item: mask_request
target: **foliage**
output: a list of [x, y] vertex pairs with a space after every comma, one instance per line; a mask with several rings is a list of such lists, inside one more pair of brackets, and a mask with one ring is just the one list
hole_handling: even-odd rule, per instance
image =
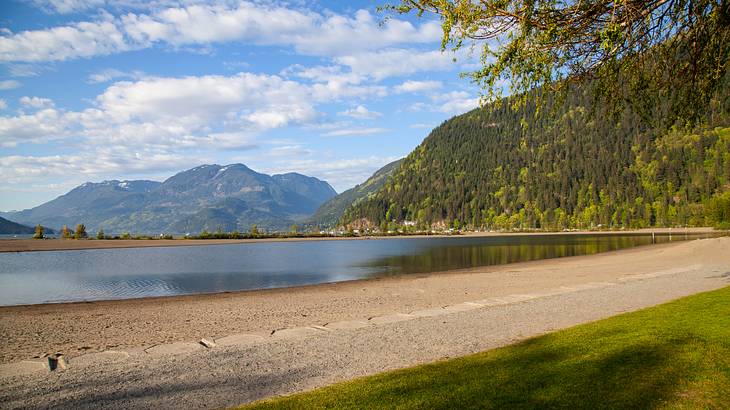
[[78, 224], [75, 231], [74, 238], [77, 239], [86, 239], [88, 236], [85, 225], [83, 224]]
[[526, 340], [518, 344], [469, 356], [371, 376], [305, 393], [263, 401], [243, 408], [248, 409], [352, 408], [447, 409], [551, 408], [580, 409], [611, 408], [730, 408], [730, 318], [730, 286], [720, 290], [693, 296], [666, 304]]
[[327, 228], [331, 228], [335, 227], [346, 209], [350, 206], [364, 199], [381, 188], [387, 179], [401, 163], [403, 159], [399, 159], [384, 166], [376, 172], [364, 182], [332, 198], [320, 206], [312, 217], [309, 218], [305, 223], [311, 227]]
[[[399, 4], [384, 7], [399, 13], [436, 14], [440, 19], [443, 31], [442, 48], [457, 50], [464, 47], [481, 47], [481, 67], [468, 75], [481, 85], [489, 99], [499, 96], [504, 83], [508, 83], [514, 95], [537, 96], [526, 92], [536, 89], [551, 91], [563, 88], [573, 82], [584, 83], [586, 79], [597, 79], [595, 90], [604, 98], [613, 99], [612, 87], [628, 76], [633, 100], [641, 100], [649, 85], [681, 91], [681, 95], [675, 95], [668, 107], [688, 120], [696, 118], [695, 108], [705, 106], [714, 94], [727, 71], [730, 58], [730, 3], [726, 0], [631, 0], [623, 1], [493, 0], [473, 1], [451, 0], [401, 0]], [[690, 87], [677, 87], [689, 83]]]
[[66, 226], [68, 225], [63, 225], [62, 229], [61, 230], [61, 238], [64, 239], [68, 239], [72, 238], [72, 234], [71, 230]]
[[715, 227], [719, 229], [730, 229], [730, 191], [719, 193], [715, 195], [707, 201], [706, 210], [705, 212], [707, 220], [707, 224]]
[[33, 234], [33, 239], [44, 239], [44, 228], [39, 223], [37, 226], [36, 224], [34, 235]]
[[260, 235], [259, 234], [258, 228], [256, 224], [251, 225], [250, 234], [252, 237], [256, 237]]
[[730, 103], [727, 85], [704, 109], [702, 124], [690, 129], [675, 117], [661, 116], [666, 109], [665, 101], [659, 95], [651, 102], [652, 118], [663, 118], [663, 126], [629, 106], [616, 113], [605, 104], [597, 103], [585, 87], [573, 87], [564, 97], [547, 98], [548, 109], [539, 112], [536, 103], [531, 101], [515, 111], [507, 104], [493, 104], [450, 119], [439, 126], [413, 151], [379, 191], [347, 210], [342, 219], [343, 224], [367, 222], [373, 227], [386, 227], [393, 222], [415, 221], [417, 227], [464, 227], [474, 229], [535, 229], [548, 230], [606, 228], [637, 228], [657, 226], [699, 226], [705, 224], [703, 204], [712, 196], [730, 189], [730, 127]]
[[96, 238], [100, 240], [105, 239], [105, 234], [102, 228], [100, 228], [97, 233]]

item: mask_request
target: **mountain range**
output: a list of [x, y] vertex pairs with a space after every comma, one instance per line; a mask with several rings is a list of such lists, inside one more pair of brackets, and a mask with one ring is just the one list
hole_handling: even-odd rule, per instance
[[325, 181], [295, 173], [268, 175], [256, 172], [242, 164], [225, 165], [202, 165], [177, 174], [162, 182], [142, 180], [130, 181], [111, 180], [98, 183], [88, 182], [53, 200], [31, 209], [3, 214], [9, 220], [28, 225], [40, 224], [57, 228], [67, 224], [70, 228], [83, 222], [91, 233], [103, 228], [106, 233], [197, 233], [203, 230], [248, 231], [254, 223], [263, 229], [282, 230], [311, 216], [321, 204], [335, 196], [335, 190]]
[[670, 104], [662, 92], [644, 104], [615, 106], [597, 100], [589, 87], [574, 87], [559, 95], [548, 94], [541, 104], [529, 98], [525, 104], [514, 104], [514, 96], [449, 119], [437, 127], [405, 158], [386, 165], [361, 184], [338, 195], [327, 182], [296, 173], [266, 176], [241, 164], [201, 166], [179, 173], [164, 181], [110, 181], [86, 183], [53, 200], [32, 209], [1, 214], [9, 220], [31, 226], [39, 224], [55, 228], [84, 223], [91, 232], [101, 228], [110, 233], [197, 233], [203, 230], [248, 231], [253, 224], [268, 230], [288, 230], [292, 224], [327, 228], [339, 226], [391, 230], [398, 225], [427, 229], [440, 228], [561, 230], [565, 229], [624, 228], [718, 225], [708, 211], [726, 203], [730, 189], [730, 77], [706, 107], [697, 107], [702, 117], [690, 126], [679, 117], [670, 115]]

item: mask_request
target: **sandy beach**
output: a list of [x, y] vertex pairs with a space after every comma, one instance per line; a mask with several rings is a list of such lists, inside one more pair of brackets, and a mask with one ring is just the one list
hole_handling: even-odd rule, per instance
[[[373, 240], [393, 238], [424, 238], [451, 237], [455, 235], [410, 235], [408, 236], [398, 236], [376, 237], [369, 236], [359, 237], [317, 237], [283, 238], [241, 239], [175, 239], [99, 240], [95, 239], [75, 240], [49, 239], [44, 240], [22, 239], [8, 239], [0, 240], [0, 252], [58, 251], [69, 250], [128, 248], [185, 246], [218, 245], [263, 242], [316, 241], [333, 240]], [[715, 232], [712, 228], [706, 227], [699, 228], [667, 228], [609, 231], [580, 231], [558, 232], [469, 232], [459, 235], [469, 237], [511, 236], [518, 235], [556, 235], [605, 234], [645, 234], [653, 232], [659, 234], [673, 233], [680, 234], [699, 234]]]
[[147, 347], [162, 343], [197, 340], [250, 332], [269, 333], [277, 329], [372, 317], [379, 315], [436, 307], [482, 298], [533, 292], [561, 286], [573, 286], [591, 282], [616, 280], [628, 275], [697, 264], [709, 264], [730, 267], [730, 238], [725, 237], [635, 248], [595, 255], [539, 261], [447, 272], [278, 289], [199, 295], [93, 302], [5, 307], [0, 308], [0, 333], [5, 341], [0, 348], [0, 363], [7, 363], [59, 352], [71, 357], [90, 352]]
[[[268, 397], [308, 390], [352, 378], [492, 349], [552, 331], [651, 306], [693, 294], [730, 285], [730, 237], [725, 237], [643, 247], [608, 253], [414, 277], [395, 278], [266, 291], [122, 301], [0, 308], [0, 332], [6, 342], [2, 348], [3, 360], [11, 364], [0, 364], [0, 400], [6, 408], [140, 409], [215, 408], [225, 408]], [[39, 352], [60, 352], [66, 354], [68, 367], [49, 372], [42, 360], [16, 361]], [[215, 342], [207, 348], [197, 343], [202, 337]]]

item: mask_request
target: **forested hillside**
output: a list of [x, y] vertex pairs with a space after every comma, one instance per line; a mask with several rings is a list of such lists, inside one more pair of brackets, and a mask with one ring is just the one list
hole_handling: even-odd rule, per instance
[[399, 159], [384, 166], [376, 172], [364, 182], [330, 199], [319, 207], [313, 216], [306, 221], [305, 225], [317, 226], [323, 228], [336, 226], [346, 209], [352, 205], [362, 200], [378, 190], [384, 185], [387, 179], [401, 163], [403, 159]]
[[16, 223], [0, 217], [0, 234], [33, 234], [36, 230], [32, 227], [31, 227]]
[[348, 209], [342, 219], [344, 224], [389, 230], [406, 221], [413, 221], [420, 229], [433, 226], [496, 229], [538, 229], [557, 230], [567, 228], [678, 226], [716, 224], [709, 209], [722, 202], [722, 193], [730, 190], [730, 121], [729, 109], [730, 88], [725, 86], [703, 111], [702, 118], [690, 128], [667, 112], [665, 93], [657, 96], [653, 101], [621, 106], [595, 104], [595, 95], [589, 87], [572, 89], [566, 94], [545, 100], [538, 111], [533, 98], [516, 110], [508, 100], [455, 117], [438, 126], [404, 161], [402, 165], [376, 194]]

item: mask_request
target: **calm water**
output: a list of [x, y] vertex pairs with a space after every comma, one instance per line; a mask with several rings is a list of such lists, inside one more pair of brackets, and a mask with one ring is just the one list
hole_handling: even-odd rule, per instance
[[[402, 274], [423, 273], [541, 259], [589, 254], [651, 244], [651, 235], [590, 234], [586, 235], [557, 235], [431, 238], [400, 238], [375, 240], [286, 242], [156, 248], [114, 249], [52, 252], [0, 253], [0, 305], [32, 304], [50, 302], [116, 299], [229, 291], [294, 286]], [[713, 234], [695, 235], [656, 235], [656, 243], [714, 236]]]

